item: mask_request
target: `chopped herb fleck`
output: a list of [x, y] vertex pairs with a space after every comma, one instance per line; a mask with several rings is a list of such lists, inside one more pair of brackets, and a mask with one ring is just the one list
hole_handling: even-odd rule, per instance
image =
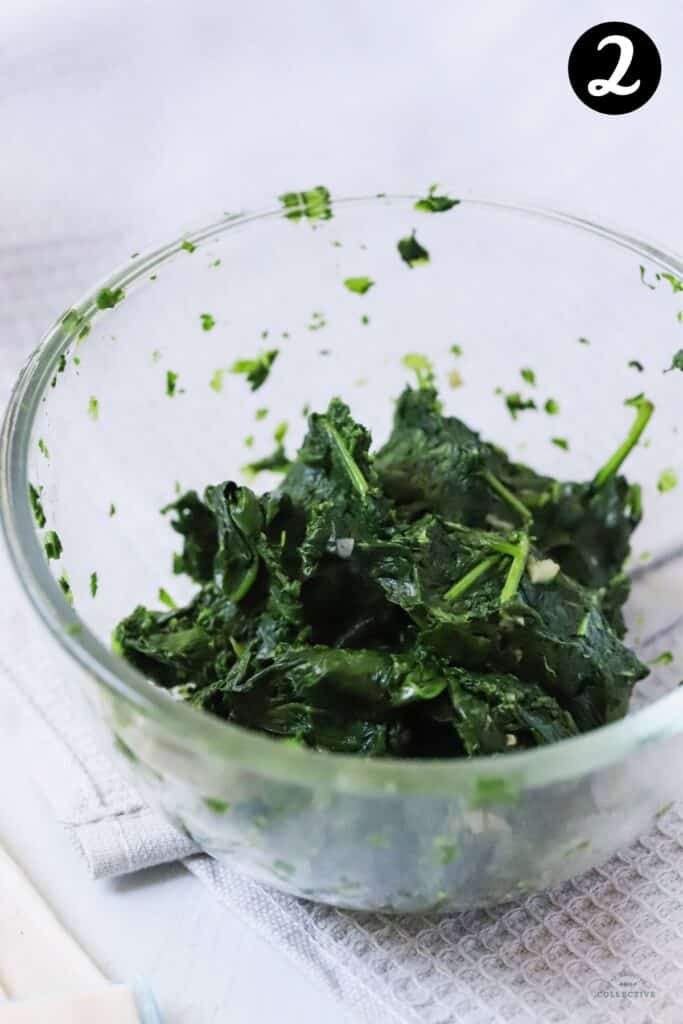
[[217, 393], [221, 393], [224, 385], [224, 376], [227, 370], [219, 368], [215, 370], [208, 385]]
[[245, 465], [242, 470], [249, 476], [253, 476], [263, 471], [268, 471], [281, 473], [285, 472], [289, 469], [291, 462], [286, 453], [282, 444], [278, 443], [275, 449], [268, 455]]
[[45, 535], [44, 544], [44, 548], [48, 561], [54, 560], [56, 561], [60, 559], [63, 552], [63, 547], [60, 539], [56, 531], [51, 530]]
[[650, 665], [668, 665], [672, 663], [674, 659], [672, 652], [667, 650], [659, 654], [659, 655], [649, 662]]
[[279, 354], [279, 350], [273, 349], [262, 353], [252, 359], [242, 359], [235, 362], [230, 369], [230, 373], [245, 374], [252, 391], [258, 390], [268, 378], [273, 364]]
[[160, 361], [162, 357], [162, 353], [160, 349], [155, 349], [152, 354], [152, 362], [156, 364]]
[[88, 414], [93, 421], [97, 421], [99, 418], [99, 401], [95, 396], [91, 396], [89, 400], [88, 407]]
[[668, 272], [662, 272], [657, 275], [657, 278], [667, 281], [670, 285], [674, 294], [683, 292], [683, 281], [679, 278]]
[[552, 437], [551, 440], [552, 444], [566, 451], [570, 450], [569, 449], [569, 443], [567, 439], [559, 437]]
[[274, 432], [274, 439], [277, 443], [281, 443], [284, 439], [287, 433], [288, 427], [287, 422], [281, 422], [276, 428]]
[[550, 415], [557, 415], [559, 412], [559, 404], [554, 398], [549, 398], [546, 402], [544, 406], [545, 412]]
[[414, 267], [428, 264], [430, 260], [428, 251], [417, 241], [414, 229], [412, 234], [400, 239], [397, 246], [400, 255], [403, 260], [411, 269]]
[[303, 217], [313, 220], [329, 220], [332, 216], [330, 191], [323, 186], [318, 186], [312, 189], [299, 192], [289, 192], [278, 196], [284, 209], [284, 216], [293, 221], [298, 221]]
[[96, 303], [99, 309], [103, 310], [112, 308], [122, 301], [125, 297], [125, 293], [123, 289], [119, 287], [114, 289], [105, 288], [100, 291], [96, 298]]
[[537, 407], [535, 401], [530, 398], [526, 399], [521, 396], [519, 392], [513, 392], [508, 394], [504, 394], [504, 399], [509, 412], [515, 421], [519, 413], [528, 410], [535, 410]]
[[463, 352], [462, 347], [458, 344], [453, 344], [450, 348], [451, 353], [456, 356], [462, 356]]
[[255, 416], [255, 420], [260, 421], [266, 418], [268, 414], [268, 407], [261, 407], [256, 410]]
[[586, 345], [590, 345], [591, 343], [589, 339], [585, 337], [582, 336], [578, 338], [578, 342], [581, 344]]
[[65, 597], [70, 604], [73, 604], [73, 592], [67, 575], [65, 573], [59, 578], [58, 583]]
[[374, 286], [375, 282], [370, 277], [350, 277], [345, 279], [343, 283], [348, 290], [357, 294], [364, 295]]
[[177, 389], [178, 374], [170, 370], [166, 371], [166, 395], [170, 397], [175, 396]]
[[211, 264], [212, 267], [217, 267], [221, 265], [221, 259], [217, 257]]
[[365, 314], [361, 316], [360, 321], [362, 325], [367, 325], [371, 322], [369, 316], [365, 315]]
[[90, 576], [90, 593], [93, 599], [96, 597], [98, 592], [99, 587], [98, 572], [92, 572]]
[[651, 290], [654, 290], [656, 286], [650, 283], [645, 279], [646, 269], [643, 265], [639, 266], [640, 279], [641, 283]]
[[109, 509], [109, 514], [108, 512], [109, 517], [113, 517], [115, 516], [117, 511], [115, 503], [111, 503]]
[[196, 245], [188, 240], [184, 240], [181, 245], [181, 249], [189, 253], [194, 253], [196, 250]]
[[167, 591], [167, 590], [162, 587], [160, 587], [158, 591], [158, 597], [159, 601], [169, 608], [173, 609], [177, 608], [177, 604], [175, 601]]
[[253, 435], [249, 435], [245, 437], [244, 441], [244, 445], [247, 447], [252, 447], [254, 443], [254, 437]]
[[463, 386], [463, 379], [458, 370], [453, 370], [449, 371], [448, 377], [448, 381], [451, 388], [455, 389]]
[[29, 499], [35, 520], [39, 528], [44, 528], [46, 524], [46, 518], [41, 500], [42, 488], [38, 489], [33, 484], [29, 484]]
[[433, 367], [429, 359], [425, 356], [418, 353], [408, 353], [402, 358], [402, 365], [416, 373], [418, 385], [421, 388], [431, 387], [434, 380], [434, 372]]
[[644, 367], [642, 363], [638, 360], [632, 359], [627, 364], [629, 368], [633, 368], [640, 372], [644, 372]]
[[436, 190], [439, 185], [431, 185], [428, 191], [428, 195], [416, 201], [414, 207], [417, 211], [434, 213], [445, 212], [451, 209], [460, 203], [460, 200], [451, 198], [446, 195], [436, 195]]
[[47, 459], [49, 459], [49, 451], [46, 444], [41, 437], [38, 441], [38, 447], [41, 453]]
[[673, 489], [677, 486], [677, 475], [673, 469], [667, 469], [662, 471], [658, 480], [657, 486], [660, 493], [665, 493]]
[[208, 809], [217, 814], [226, 814], [230, 809], [230, 803], [220, 798], [205, 797], [204, 802]]
[[532, 369], [528, 368], [522, 368], [520, 371], [520, 375], [524, 381], [531, 385], [536, 385], [536, 377], [535, 373]]
[[212, 330], [216, 322], [214, 318], [211, 314], [207, 313], [201, 313], [200, 317], [202, 329], [206, 332]]
[[679, 349], [673, 356], [671, 366], [663, 372], [669, 372], [675, 369], [683, 371], [683, 349]]

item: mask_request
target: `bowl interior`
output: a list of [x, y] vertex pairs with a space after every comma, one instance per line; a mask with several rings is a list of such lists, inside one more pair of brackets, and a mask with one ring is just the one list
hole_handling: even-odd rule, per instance
[[[171, 571], [178, 539], [159, 512], [179, 491], [233, 478], [264, 491], [278, 484], [277, 474], [263, 472], [254, 480], [242, 467], [274, 450], [277, 429], [286, 424], [285, 447], [293, 453], [305, 432], [305, 409], [323, 409], [334, 395], [342, 396], [380, 444], [389, 432], [394, 400], [413, 374], [402, 362], [408, 352], [426, 356], [434, 366], [445, 409], [539, 470], [567, 479], [589, 479], [624, 438], [634, 417], [624, 400], [642, 391], [657, 405], [644, 440], [629, 458], [624, 472], [643, 487], [644, 516], [628, 567], [635, 582], [627, 613], [631, 642], [648, 662], [669, 649], [674, 661], [654, 665], [652, 676], [638, 687], [634, 708], [673, 688], [680, 678], [683, 647], [680, 554], [683, 549], [683, 488], [665, 485], [683, 474], [678, 439], [683, 381], [680, 371], [665, 372], [683, 341], [683, 295], [677, 287], [678, 263], [660, 252], [568, 219], [479, 202], [464, 202], [446, 213], [419, 213], [410, 197], [333, 202], [330, 220], [288, 219], [281, 212], [225, 221], [151, 259], [135, 261], [107, 284], [111, 292], [122, 286], [126, 297], [108, 309], [92, 307], [99, 288], [48, 336], [23, 415], [32, 417], [27, 477], [40, 493], [47, 527], [58, 532], [64, 551], [50, 566], [55, 579], [67, 576], [80, 619], [106, 645], [114, 624], [138, 603], [157, 605], [160, 587], [182, 603], [193, 586]], [[243, 374], [230, 371], [236, 361], [277, 351], [268, 379], [254, 391]], [[430, 256], [429, 264], [408, 267], [396, 245], [413, 231]], [[504, 399], [514, 391], [537, 406], [512, 418]], [[344, 280], [367, 276], [375, 283], [364, 295], [349, 290]], [[549, 398], [560, 406], [556, 415], [544, 411]], [[535, 373], [535, 385], [520, 375], [526, 367]]]

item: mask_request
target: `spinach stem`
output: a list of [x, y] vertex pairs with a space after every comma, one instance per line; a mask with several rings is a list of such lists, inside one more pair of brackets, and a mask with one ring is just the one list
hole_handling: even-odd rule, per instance
[[338, 431], [329, 421], [325, 421], [325, 427], [339, 452], [342, 463], [356, 491], [363, 497], [368, 493], [368, 484]]
[[654, 411], [654, 404], [646, 399], [642, 395], [626, 403], [635, 407], [637, 411], [635, 421], [626, 438], [595, 476], [593, 480], [593, 489], [600, 489], [619, 469], [631, 451], [637, 443]]
[[532, 516], [528, 508], [493, 474], [488, 470], [483, 470], [482, 475], [488, 484], [521, 518], [524, 525], [528, 528], [531, 524], [532, 520]]
[[444, 596], [445, 600], [451, 601], [461, 596], [483, 575], [496, 565], [501, 559], [500, 555], [489, 556], [478, 563], [462, 577], [454, 583]]
[[502, 592], [500, 596], [500, 603], [503, 605], [515, 597], [525, 570], [529, 554], [530, 545], [528, 535], [522, 534], [519, 539]]

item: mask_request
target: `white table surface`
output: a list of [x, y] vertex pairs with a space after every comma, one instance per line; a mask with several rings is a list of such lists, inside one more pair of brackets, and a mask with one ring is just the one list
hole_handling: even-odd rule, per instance
[[[421, 188], [437, 180], [457, 194], [508, 196], [588, 214], [683, 250], [683, 207], [680, 196], [683, 15], [676, 0], [660, 0], [656, 5], [580, 0], [565, 6], [535, 0], [481, 0], [477, 5], [440, 0], [417, 6], [395, 0], [228, 4], [215, 0], [4, 0], [0, 6], [0, 80], [2, 93], [0, 191], [4, 200], [0, 236], [0, 398], [44, 327], [86, 287], [132, 252], [226, 211], [262, 204], [280, 191], [324, 183], [337, 194]], [[183, 869], [171, 867], [116, 881], [93, 883], [17, 760], [12, 714], [0, 696], [0, 841], [5, 843], [102, 969], [115, 979], [144, 975], [157, 992], [171, 1024], [340, 1022], [346, 1018], [326, 992], [313, 988], [288, 961], [215, 903]], [[584, 108], [569, 90], [565, 65], [573, 42], [589, 26], [613, 18], [634, 22], [654, 36], [663, 60], [662, 84], [648, 106], [627, 117], [603, 117]]]

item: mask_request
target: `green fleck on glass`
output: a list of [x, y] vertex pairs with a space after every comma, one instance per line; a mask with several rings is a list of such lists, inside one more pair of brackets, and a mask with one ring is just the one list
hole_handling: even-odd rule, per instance
[[583, 336], [582, 336], [578, 338], [578, 342], [583, 345], [590, 345], [591, 343], [589, 339]]
[[166, 374], [166, 395], [170, 397], [175, 396], [177, 389], [178, 374], [169, 370]]
[[163, 588], [159, 588], [158, 593], [158, 597], [159, 601], [172, 610], [177, 608], [177, 604], [168, 592]]
[[569, 443], [567, 439], [559, 437], [552, 437], [551, 440], [552, 444], [561, 449], [565, 451], [569, 451]]
[[44, 544], [44, 548], [48, 561], [54, 560], [56, 561], [60, 559], [63, 552], [63, 547], [60, 539], [56, 531], [51, 530], [45, 535]]
[[108, 512], [109, 517], [113, 517], [115, 516], [117, 511], [115, 503], [111, 503], [109, 507], [109, 514]]
[[92, 572], [90, 576], [90, 591], [92, 598], [95, 598], [97, 595], [99, 587], [99, 581], [97, 572]]
[[329, 190], [323, 186], [318, 186], [311, 189], [298, 192], [288, 192], [278, 196], [284, 211], [284, 216], [293, 221], [299, 221], [304, 217], [310, 220], [328, 220], [332, 218], [331, 199]]
[[99, 418], [99, 402], [97, 398], [93, 396], [89, 399], [88, 408], [88, 415], [93, 421], [97, 421]]
[[672, 274], [667, 272], [661, 272], [656, 276], [660, 279], [667, 281], [670, 285], [674, 294], [683, 292], [683, 281], [679, 278]]
[[450, 348], [450, 353], [458, 357], [462, 356], [463, 352], [462, 347], [458, 344], [453, 344]]
[[364, 295], [373, 287], [375, 283], [371, 278], [360, 276], [346, 278], [343, 283], [349, 291], [357, 294]]
[[398, 251], [402, 259], [411, 269], [417, 266], [427, 265], [430, 261], [429, 252], [417, 241], [415, 231], [410, 235], [400, 239], [397, 244]]
[[215, 325], [216, 321], [212, 315], [208, 313], [201, 313], [200, 318], [202, 329], [206, 332], [211, 331]]
[[279, 353], [278, 349], [274, 349], [261, 353], [256, 358], [236, 360], [230, 368], [230, 372], [245, 375], [252, 391], [258, 390], [268, 378], [272, 367]]
[[519, 783], [514, 779], [503, 777], [480, 777], [475, 783], [470, 803], [471, 809], [478, 809], [501, 804], [517, 804], [520, 799], [521, 789]]
[[536, 410], [537, 406], [534, 400], [530, 398], [523, 398], [519, 392], [513, 392], [503, 396], [508, 410], [513, 420], [517, 419], [520, 412], [531, 410]]
[[675, 369], [683, 371], [683, 349], [679, 349], [672, 358], [672, 362], [670, 367], [663, 372], [669, 372]]
[[58, 584], [64, 596], [69, 603], [73, 605], [73, 593], [68, 576], [64, 573], [58, 580]]
[[672, 663], [674, 659], [672, 652], [668, 650], [662, 652], [656, 657], [649, 662], [650, 665], [668, 665]]
[[550, 415], [557, 415], [560, 409], [559, 404], [555, 399], [549, 398], [546, 402], [544, 406], [545, 412]]
[[217, 393], [221, 393], [224, 385], [224, 376], [227, 370], [223, 369], [216, 369], [214, 372], [208, 385]]
[[208, 797], [204, 797], [203, 801], [207, 808], [211, 811], [216, 814], [222, 815], [226, 813], [230, 810], [230, 803], [220, 798]]
[[276, 428], [274, 432], [274, 439], [277, 443], [281, 443], [284, 439], [287, 433], [288, 427], [287, 422], [281, 422]]
[[402, 362], [403, 366], [411, 370], [416, 374], [418, 385], [421, 388], [428, 388], [433, 385], [434, 377], [434, 372], [432, 364], [426, 356], [418, 353], [408, 353], [403, 357]]
[[639, 360], [633, 359], [628, 361], [628, 367], [636, 370], [639, 372], [643, 372], [644, 368], [643, 364]]
[[39, 528], [44, 528], [46, 524], [46, 518], [41, 500], [42, 488], [38, 489], [33, 484], [29, 484], [29, 499], [35, 520]]
[[536, 384], [536, 377], [535, 373], [532, 369], [528, 368], [522, 368], [520, 371], [520, 375], [525, 382], [533, 386]]
[[38, 441], [38, 446], [39, 450], [43, 456], [47, 459], [49, 459], [49, 451], [46, 444], [41, 437]]
[[448, 211], [460, 203], [459, 199], [451, 198], [445, 194], [437, 195], [436, 192], [439, 186], [435, 184], [429, 187], [427, 196], [417, 200], [414, 205], [415, 209], [422, 212], [437, 213]]
[[677, 485], [677, 475], [673, 469], [666, 469], [660, 473], [657, 485], [658, 491], [661, 493], [665, 493], [674, 489]]
[[184, 240], [181, 245], [181, 249], [189, 253], [194, 253], [196, 250], [196, 245], [188, 240]]
[[99, 292], [96, 298], [97, 307], [101, 310], [113, 308], [125, 298], [125, 293], [123, 289], [119, 287], [114, 289], [104, 288]]
[[261, 421], [267, 417], [268, 413], [268, 407], [261, 407], [256, 410], [255, 417], [256, 421]]
[[655, 285], [648, 282], [645, 277], [646, 269], [644, 265], [639, 265], [639, 269], [640, 279], [641, 283], [651, 290], [655, 290]]

